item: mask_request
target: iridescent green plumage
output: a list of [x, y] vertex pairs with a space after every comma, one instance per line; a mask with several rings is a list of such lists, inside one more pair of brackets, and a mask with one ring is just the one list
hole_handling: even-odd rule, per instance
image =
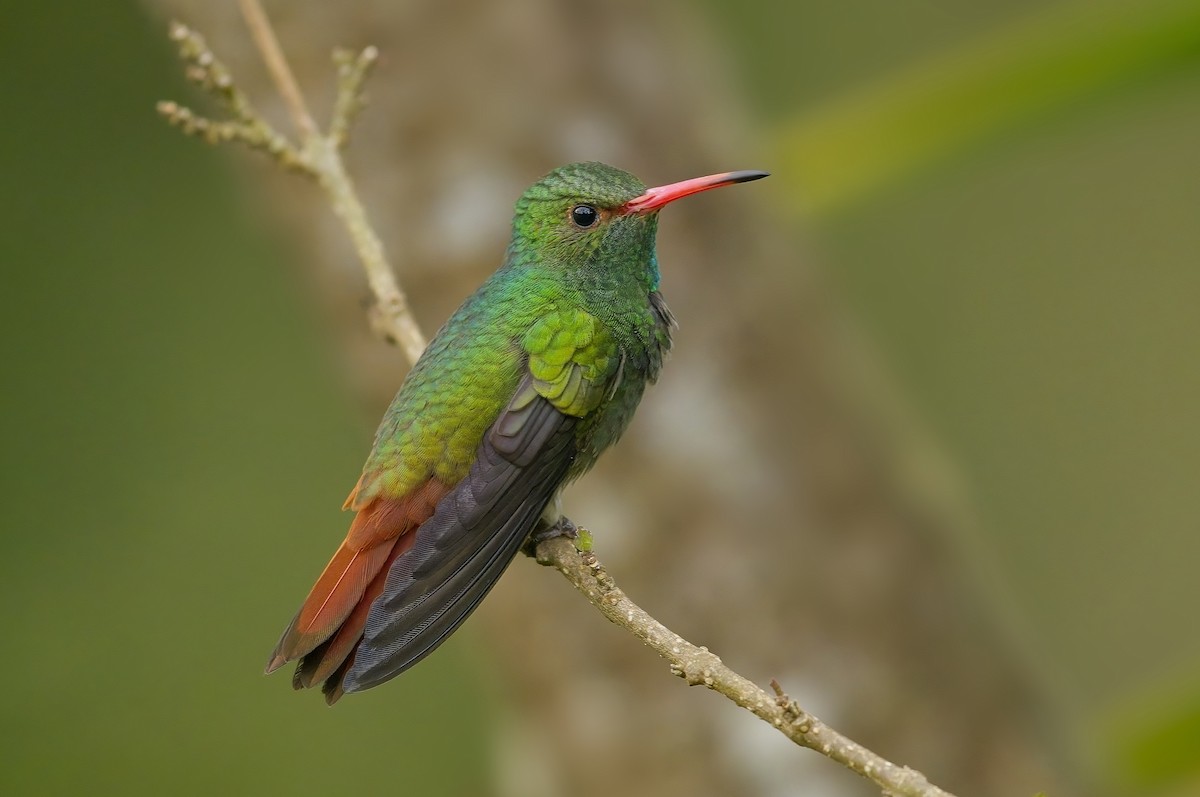
[[267, 671], [300, 657], [295, 682], [299, 688], [324, 681], [329, 699], [388, 680], [430, 652], [465, 619], [494, 583], [531, 531], [558, 518], [543, 516], [565, 482], [582, 475], [625, 430], [647, 384], [656, 380], [670, 345], [671, 316], [658, 292], [659, 274], [654, 248], [658, 209], [672, 199], [710, 187], [765, 176], [761, 173], [731, 173], [649, 190], [633, 176], [601, 163], [562, 166], [531, 187], [518, 201], [504, 265], [453, 314], [412, 369], [380, 425], [372, 451], [346, 506], [358, 512], [346, 539], [275, 650]]
[[[624, 412], [604, 413], [583, 427], [605, 442], [580, 449], [592, 453], [580, 472], [624, 430], [647, 381], [656, 379], [669, 341], [669, 317], [661, 300], [656, 311], [650, 299], [660, 280], [653, 252], [656, 216], [617, 217], [588, 231], [573, 228], [567, 213], [581, 201], [612, 212], [646, 190], [633, 176], [599, 163], [563, 166], [532, 187], [518, 201], [506, 263], [446, 322], [408, 377], [379, 428], [374, 449], [366, 465], [355, 509], [381, 492], [402, 496], [432, 475], [449, 484], [465, 476], [483, 434], [512, 396], [527, 367], [542, 394], [567, 414], [583, 417], [597, 410], [619, 369], [624, 371], [620, 402], [630, 404]], [[579, 385], [568, 402], [554, 389], [555, 379], [575, 377]], [[631, 362], [621, 369], [622, 351]]]

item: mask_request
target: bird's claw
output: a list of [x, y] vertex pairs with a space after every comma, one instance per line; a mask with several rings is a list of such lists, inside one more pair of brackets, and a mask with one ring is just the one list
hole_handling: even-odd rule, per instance
[[561, 516], [555, 524], [536, 530], [531, 534], [531, 538], [538, 543], [560, 536], [564, 536], [570, 539], [576, 539], [579, 534], [579, 527], [565, 516]]
[[531, 532], [521, 550], [528, 556], [536, 559], [536, 549], [539, 544], [547, 540], [559, 537], [565, 537], [575, 541], [579, 536], [579, 527], [565, 516], [561, 516], [554, 524], [543, 525]]

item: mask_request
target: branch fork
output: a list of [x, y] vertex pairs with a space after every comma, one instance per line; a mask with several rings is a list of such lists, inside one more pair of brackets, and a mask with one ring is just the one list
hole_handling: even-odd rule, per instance
[[244, 18], [297, 131], [298, 141], [294, 141], [266, 121], [233, 79], [228, 69], [213, 53], [200, 33], [179, 22], [170, 23], [169, 38], [177, 44], [186, 77], [219, 102], [230, 118], [213, 120], [173, 101], [158, 102], [157, 110], [169, 123], [212, 144], [236, 142], [268, 155], [287, 170], [298, 172], [316, 181], [325, 190], [335, 214], [342, 220], [363, 263], [374, 303], [370, 315], [373, 330], [385, 339], [401, 347], [410, 362], [415, 362], [427, 343], [413, 317], [382, 244], [369, 221], [341, 157], [354, 121], [366, 102], [362, 87], [380, 57], [377, 48], [369, 46], [358, 52], [338, 49], [333, 56], [339, 84], [327, 133], [322, 133], [311, 115], [271, 27], [257, 0], [238, 0]]

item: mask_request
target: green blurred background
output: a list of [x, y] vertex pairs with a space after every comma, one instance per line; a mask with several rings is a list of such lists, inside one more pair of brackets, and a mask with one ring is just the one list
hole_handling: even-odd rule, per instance
[[[431, 665], [333, 711], [257, 673], [297, 591], [345, 521], [337, 510], [358, 469], [370, 430], [290, 252], [252, 210], [240, 161], [183, 138], [153, 116], [155, 100], [190, 98], [157, 18], [136, 3], [7, 3], [0, 39], [8, 111], [0, 132], [3, 165], [0, 318], [3, 357], [0, 579], [7, 630], [1, 674], [10, 691], [0, 714], [0, 794], [408, 793], [487, 793], [495, 766], [487, 719], [500, 709], [504, 685], [488, 679], [488, 645], [468, 629]], [[980, 522], [975, 546], [992, 564], [999, 599], [1094, 782], [1126, 794], [1200, 794], [1200, 488], [1200, 371], [1195, 353], [1200, 336], [1200, 2], [801, 2], [708, 0], [685, 9], [718, 45], [710, 63], [741, 96], [759, 161], [727, 164], [776, 172], [758, 224], [801, 228], [828, 281], [863, 329], [908, 402], [955, 463]], [[290, 535], [314, 541], [302, 552], [279, 544]]]

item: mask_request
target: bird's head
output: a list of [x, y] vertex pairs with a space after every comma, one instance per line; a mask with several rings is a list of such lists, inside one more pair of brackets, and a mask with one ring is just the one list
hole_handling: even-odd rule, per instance
[[653, 259], [658, 210], [673, 200], [712, 188], [767, 177], [767, 172], [749, 171], [722, 173], [649, 189], [633, 175], [602, 163], [588, 162], [565, 165], [552, 171], [528, 189], [517, 202], [510, 251], [520, 259], [540, 267], [573, 271], [615, 267], [621, 264], [656, 271]]

